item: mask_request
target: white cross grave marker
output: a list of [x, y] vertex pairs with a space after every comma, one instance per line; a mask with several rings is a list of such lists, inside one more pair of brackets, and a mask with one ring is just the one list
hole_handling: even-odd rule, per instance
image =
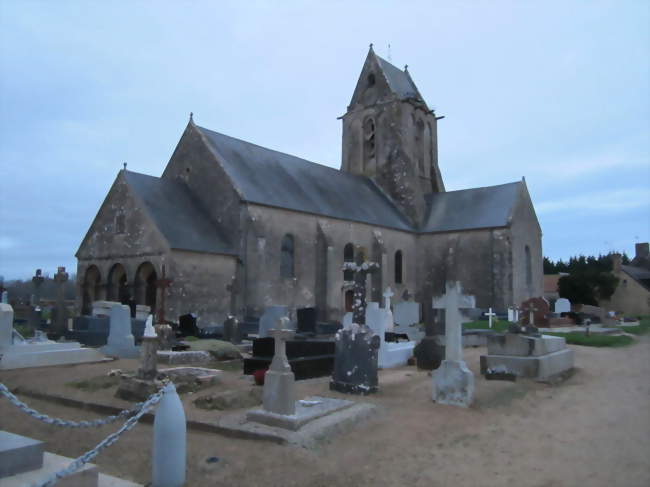
[[384, 300], [384, 309], [390, 310], [391, 306], [391, 297], [395, 295], [394, 294], [392, 290], [389, 285], [389, 287], [387, 287], [383, 294]]
[[496, 313], [493, 313], [491, 306], [488, 313], [486, 313], [486, 316], [488, 316], [489, 322], [489, 327], [491, 330], [492, 326], [492, 319], [495, 315], [496, 317]]
[[462, 326], [463, 318], [460, 309], [475, 308], [475, 300], [474, 296], [463, 295], [461, 286], [459, 282], [447, 282], [445, 295], [433, 299], [433, 309], [445, 309], [445, 334], [446, 340], [445, 359], [433, 375], [433, 387], [432, 396], [433, 400], [439, 403], [468, 407], [473, 400], [474, 388], [474, 377], [463, 360], [462, 339]]

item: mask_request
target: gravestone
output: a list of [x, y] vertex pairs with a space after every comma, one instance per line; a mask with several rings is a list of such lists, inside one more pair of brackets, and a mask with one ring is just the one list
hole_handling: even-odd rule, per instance
[[496, 313], [493, 312], [491, 307], [490, 307], [488, 312], [484, 315], [488, 316], [488, 321], [489, 329], [493, 328], [492, 327], [492, 323], [493, 317], [497, 316]]
[[348, 312], [344, 314], [342, 321], [342, 328], [347, 329], [352, 325], [353, 321], [353, 316], [352, 312]]
[[297, 332], [302, 333], [316, 333], [317, 316], [317, 312], [316, 308], [310, 307], [308, 308], [301, 308], [297, 310]]
[[242, 340], [242, 330], [240, 326], [239, 322], [235, 316], [229, 315], [224, 322], [223, 329], [224, 330], [223, 335], [224, 340], [234, 344], [239, 344]]
[[416, 342], [412, 341], [402, 342], [386, 342], [386, 332], [392, 327], [393, 321], [393, 317], [390, 311], [390, 296], [393, 293], [384, 294], [385, 300], [385, 308], [379, 308], [378, 303], [373, 302], [367, 303], [366, 316], [366, 324], [380, 339], [380, 346], [378, 354], [378, 366], [381, 368], [387, 368], [405, 365], [412, 356]]
[[548, 301], [541, 297], [534, 297], [522, 302], [520, 307], [522, 314], [522, 324], [534, 327], [543, 327], [548, 325], [548, 315], [550, 311]]
[[554, 308], [554, 312], [559, 314], [561, 313], [570, 312], [571, 310], [571, 305], [569, 300], [565, 298], [559, 298], [555, 303]]
[[5, 289], [1, 294], [1, 303], [8, 304], [8, 293]]
[[128, 305], [117, 304], [111, 309], [110, 322], [110, 327], [107, 345], [99, 350], [106, 355], [122, 358], [137, 358], [139, 355], [139, 349], [135, 346], [135, 342], [131, 327], [131, 322], [130, 309]]
[[68, 364], [91, 362], [103, 360], [102, 354], [93, 349], [81, 348], [80, 343], [73, 342], [58, 343], [43, 339], [42, 335], [37, 335], [34, 339], [22, 340], [18, 343], [14, 343], [14, 333], [13, 324], [14, 312], [12, 306], [0, 302], [0, 370]]
[[474, 394], [474, 375], [468, 368], [463, 359], [462, 330], [462, 320], [461, 309], [475, 308], [475, 300], [473, 296], [463, 295], [461, 286], [459, 282], [446, 282], [446, 294], [433, 300], [433, 308], [445, 310], [445, 357], [440, 366], [433, 374], [433, 386], [432, 397], [434, 401], [439, 403], [467, 407], [472, 403]]
[[574, 351], [566, 347], [565, 338], [545, 335], [537, 336], [529, 336], [521, 334], [507, 333], [505, 334], [497, 334], [488, 337], [487, 350], [488, 354], [480, 357], [481, 374], [485, 375], [486, 379], [507, 379], [519, 377], [531, 378], [540, 381], [546, 381], [560, 377], [574, 367]]
[[187, 313], [187, 314], [179, 316], [179, 331], [181, 336], [185, 337], [189, 336], [193, 336], [198, 337], [200, 331], [197, 325], [197, 316], [193, 313]]
[[394, 328], [395, 324], [394, 315], [392, 311], [391, 299], [394, 295], [394, 293], [390, 287], [387, 287], [383, 293], [384, 303], [383, 309], [385, 310], [386, 316], [386, 332], [392, 332]]
[[65, 284], [68, 280], [69, 276], [64, 267], [60, 265], [53, 279], [56, 284], [56, 304], [52, 311], [52, 332], [60, 336], [63, 336], [68, 327], [68, 312], [65, 300]]
[[286, 328], [289, 324], [289, 318], [283, 317], [277, 321], [277, 328], [269, 330], [269, 334], [275, 339], [275, 351], [273, 360], [269, 369], [266, 373], [264, 381], [263, 406], [264, 410], [274, 414], [285, 415], [293, 415], [295, 411], [296, 392], [295, 387], [295, 378], [288, 361], [286, 354], [286, 340], [293, 338], [296, 331]]
[[330, 389], [345, 393], [366, 394], [373, 393], [378, 390], [378, 353], [380, 345], [380, 338], [366, 327], [353, 323], [349, 329], [339, 330], [336, 335], [336, 352], [334, 368]]
[[153, 326], [153, 315], [149, 315], [147, 318], [143, 335], [141, 350], [141, 366], [138, 371], [137, 376], [139, 379], [148, 380], [153, 380], [157, 374], [157, 359], [158, 337], [156, 331]]
[[[275, 327], [279, 319], [283, 317], [287, 317], [289, 312], [287, 305], [274, 305], [266, 308], [259, 321], [259, 328], [258, 337], [262, 338], [270, 336], [268, 331]], [[290, 322], [288, 325], [289, 329], [294, 329]]]
[[508, 321], [512, 323], [517, 323], [519, 320], [519, 316], [518, 309], [515, 307], [509, 307], [508, 310]]

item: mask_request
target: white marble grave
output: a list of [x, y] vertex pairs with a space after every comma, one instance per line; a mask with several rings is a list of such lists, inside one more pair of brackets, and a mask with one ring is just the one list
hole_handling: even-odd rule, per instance
[[348, 312], [344, 314], [342, 321], [342, 325], [343, 329], [349, 329], [351, 326], [353, 322], [353, 314], [352, 312]]
[[462, 332], [462, 319], [461, 309], [475, 308], [475, 300], [474, 296], [463, 295], [460, 282], [447, 282], [445, 295], [433, 299], [433, 309], [445, 309], [445, 358], [438, 369], [434, 371], [432, 397], [434, 401], [443, 404], [455, 405], [465, 407], [469, 407], [473, 401], [474, 391], [474, 375], [468, 368], [463, 359]]
[[372, 331], [380, 337], [380, 346], [378, 354], [378, 368], [388, 368], [401, 366], [406, 364], [409, 358], [413, 356], [413, 351], [416, 345], [416, 341], [400, 342], [385, 342], [385, 331], [392, 328], [393, 322], [392, 314], [390, 311], [390, 293], [384, 293], [385, 307], [380, 309], [378, 303], [374, 302], [367, 303], [366, 312], [366, 324]]
[[555, 303], [554, 308], [554, 312], [557, 313], [570, 312], [571, 310], [571, 304], [569, 300], [565, 298], [559, 298]]
[[411, 301], [403, 301], [393, 305], [393, 312], [395, 325], [393, 331], [396, 333], [403, 333], [408, 335], [409, 339], [416, 342], [422, 339], [425, 335], [424, 330], [420, 328], [419, 324], [421, 319], [420, 314], [420, 303]]
[[0, 307], [0, 370], [81, 363], [101, 361], [105, 359], [97, 350], [89, 348], [82, 348], [78, 342], [56, 342], [45, 340], [40, 335], [33, 340], [22, 340], [18, 334], [14, 333], [13, 324], [14, 311], [10, 305], [2, 303]]
[[99, 350], [107, 356], [122, 358], [137, 358], [141, 355], [139, 348], [135, 346], [135, 341], [132, 333], [131, 324], [131, 318], [129, 306], [117, 303], [112, 306], [110, 316], [110, 327], [109, 334], [106, 345]]

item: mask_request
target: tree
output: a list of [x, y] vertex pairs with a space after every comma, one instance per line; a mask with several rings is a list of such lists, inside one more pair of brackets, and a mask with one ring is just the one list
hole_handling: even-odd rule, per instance
[[598, 300], [605, 300], [609, 299], [616, 289], [619, 279], [609, 272], [579, 271], [561, 277], [558, 282], [558, 290], [560, 297], [567, 298], [573, 303], [578, 303], [598, 306]]

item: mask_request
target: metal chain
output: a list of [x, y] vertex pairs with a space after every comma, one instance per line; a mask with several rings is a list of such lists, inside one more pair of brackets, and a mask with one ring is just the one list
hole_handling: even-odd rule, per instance
[[74, 473], [96, 456], [105, 448], [112, 445], [119, 439], [121, 435], [135, 426], [140, 418], [153, 406], [157, 404], [162, 399], [165, 389], [163, 388], [151, 396], [147, 401], [143, 403], [142, 408], [138, 413], [127, 420], [119, 430], [111, 434], [93, 448], [76, 459], [67, 467], [51, 476], [45, 481], [34, 486], [35, 487], [50, 487], [54, 485], [63, 478]]
[[14, 395], [9, 390], [4, 384], [0, 383], [0, 395], [4, 395], [11, 403], [27, 414], [34, 418], [47, 424], [63, 427], [76, 428], [83, 428], [98, 427], [112, 423], [123, 417], [129, 416], [141, 410], [145, 402], [138, 403], [131, 409], [122, 411], [116, 415], [108, 416], [109, 417], [88, 421], [82, 421], [76, 422], [57, 418], [53, 418], [39, 412], [31, 408], [21, 401]]

